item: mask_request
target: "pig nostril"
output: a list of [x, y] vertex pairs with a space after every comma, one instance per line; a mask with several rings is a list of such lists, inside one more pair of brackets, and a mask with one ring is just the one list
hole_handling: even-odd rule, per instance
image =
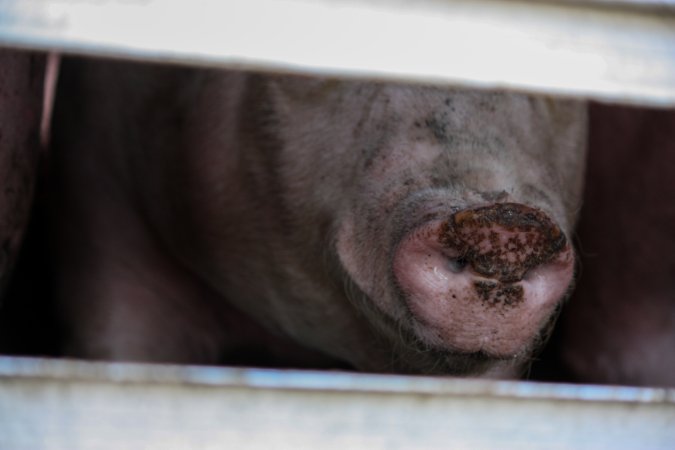
[[465, 258], [461, 257], [460, 258], [448, 259], [448, 269], [453, 273], [460, 273], [463, 271], [467, 264], [467, 260]]

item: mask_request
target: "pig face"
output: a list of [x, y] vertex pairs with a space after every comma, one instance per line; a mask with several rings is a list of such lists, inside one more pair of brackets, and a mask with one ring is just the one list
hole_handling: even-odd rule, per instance
[[[250, 73], [163, 68], [92, 62], [77, 77], [64, 70], [61, 79], [85, 86], [62, 102], [67, 114], [57, 114], [57, 147], [62, 148], [57, 206], [61, 246], [62, 294], [80, 356], [150, 359], [197, 362], [195, 348], [217, 362], [232, 334], [220, 306], [234, 307], [274, 333], [348, 363], [360, 370], [514, 376], [544, 339], [573, 279], [574, 257], [569, 238], [579, 205], [585, 146], [586, 118], [585, 104], [513, 94]], [[95, 245], [83, 245], [83, 236], [95, 237]]]
[[[271, 229], [266, 237], [276, 236], [288, 243], [280, 252], [286, 279], [294, 279], [293, 294], [315, 299], [288, 312], [287, 308], [267, 314], [278, 318], [285, 331], [299, 339], [353, 362], [357, 367], [406, 371], [469, 373], [500, 376], [515, 373], [545, 338], [573, 280], [574, 256], [569, 237], [578, 211], [585, 155], [586, 115], [584, 103], [528, 97], [524, 95], [288, 77], [255, 76], [247, 79], [239, 129], [248, 144], [264, 153], [254, 164], [261, 189], [257, 197], [272, 196]], [[344, 312], [335, 307], [347, 298], [356, 313], [350, 323], [338, 319]], [[355, 315], [366, 321], [371, 333], [357, 334]], [[352, 335], [360, 335], [359, 342], [341, 347]], [[389, 356], [379, 359], [373, 356], [373, 346]], [[269, 271], [260, 265], [251, 270], [261, 274]], [[289, 292], [288, 285], [277, 287], [279, 292]]]

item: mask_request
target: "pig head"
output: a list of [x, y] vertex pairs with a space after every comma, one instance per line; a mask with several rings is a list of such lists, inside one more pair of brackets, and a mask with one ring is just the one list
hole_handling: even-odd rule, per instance
[[[503, 93], [300, 77], [89, 62], [69, 69], [69, 114], [62, 114], [57, 139], [61, 155], [58, 201], [63, 275], [60, 289], [73, 337], [71, 347], [80, 355], [121, 359], [152, 359], [210, 362], [228, 352], [225, 305], [244, 313], [268, 330], [364, 370], [514, 376], [545, 338], [572, 283], [575, 257], [569, 238], [579, 206], [585, 160], [586, 110], [583, 103]], [[153, 290], [128, 287], [158, 282], [172, 293], [157, 295]], [[191, 336], [176, 343], [170, 335]], [[187, 310], [193, 319], [176, 319]]]

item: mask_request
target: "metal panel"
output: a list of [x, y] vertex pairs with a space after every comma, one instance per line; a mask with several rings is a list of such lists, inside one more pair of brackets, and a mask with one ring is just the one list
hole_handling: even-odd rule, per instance
[[174, 449], [191, 448], [280, 449], [334, 449], [469, 448], [531, 449], [554, 448], [675, 449], [675, 390], [467, 380], [340, 373], [129, 364], [110, 364], [0, 357], [0, 449]]
[[532, 91], [665, 106], [675, 106], [675, 9], [671, 0], [511, 1], [485, 0], [201, 0], [197, 3], [179, 0], [0, 0], [0, 45], [157, 61], [230, 67], [438, 83], [460, 83], [468, 86], [524, 89]]

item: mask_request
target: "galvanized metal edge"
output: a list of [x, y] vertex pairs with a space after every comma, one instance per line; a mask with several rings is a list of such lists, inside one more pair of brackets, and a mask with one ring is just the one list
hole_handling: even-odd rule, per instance
[[465, 85], [470, 87], [515, 89], [557, 95], [571, 95], [610, 101], [675, 107], [675, 12], [670, 2], [613, 0], [592, 2], [515, 0], [420, 0], [412, 2], [393, 0], [203, 0], [196, 4], [179, 0], [0, 0], [0, 45], [30, 49], [151, 61], [398, 81]]
[[111, 363], [58, 359], [27, 358], [0, 356], [0, 390], [4, 380], [38, 380], [96, 382], [120, 384], [178, 384], [183, 385], [280, 390], [320, 391], [325, 392], [357, 392], [447, 396], [489, 396], [501, 398], [606, 402], [666, 404], [675, 407], [675, 389], [582, 385], [550, 383], [463, 379], [444, 377], [386, 375], [328, 371], [287, 370], [131, 363]]
[[556, 385], [528, 383], [335, 373], [134, 364], [113, 364], [15, 358], [0, 359], [0, 449], [58, 450], [139, 448], [148, 449], [335, 449], [520, 449], [672, 449], [675, 442], [675, 407], [672, 390]]

